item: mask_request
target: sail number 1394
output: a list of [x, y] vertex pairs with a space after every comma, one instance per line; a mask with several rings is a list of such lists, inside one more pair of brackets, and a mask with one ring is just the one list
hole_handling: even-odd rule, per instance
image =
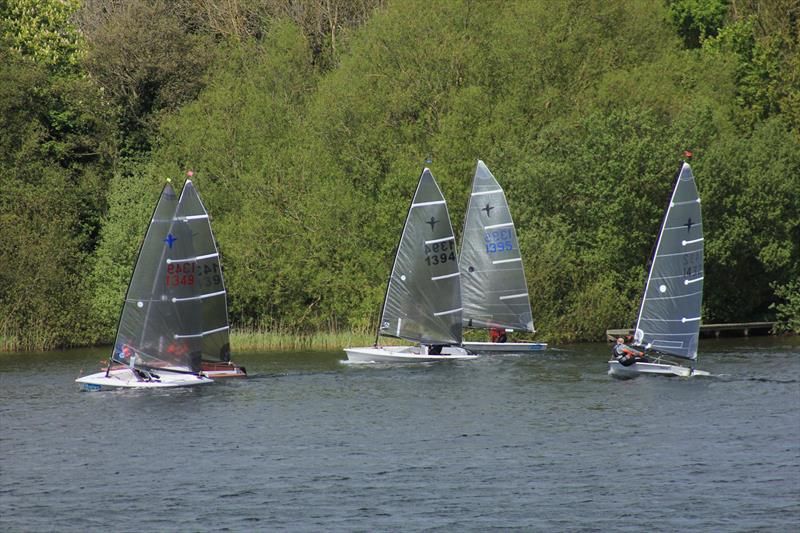
[[449, 240], [447, 241], [429, 244], [424, 244], [424, 250], [426, 255], [425, 260], [429, 266], [436, 265], [456, 260], [454, 242], [455, 241]]

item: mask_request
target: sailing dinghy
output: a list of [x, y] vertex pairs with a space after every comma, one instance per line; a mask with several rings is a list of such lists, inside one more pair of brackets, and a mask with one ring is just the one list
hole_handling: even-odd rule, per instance
[[[642, 347], [647, 355], [648, 362], [635, 362], [626, 367], [615, 359], [609, 360], [609, 375], [625, 378], [646, 374], [686, 377], [710, 375], [695, 368], [700, 327], [703, 280], [703, 260], [704, 242], [700, 200], [690, 164], [683, 162], [664, 219], [656, 246], [635, 329], [634, 345]], [[671, 356], [691, 361], [691, 367], [686, 367], [669, 361], [665, 356]]]
[[[535, 333], [523, 264], [515, 228], [504, 191], [483, 161], [479, 159], [472, 184], [472, 189], [466, 213], [459, 261], [461, 276], [464, 327], [479, 329], [501, 329], [507, 332], [519, 331]], [[472, 353], [520, 353], [543, 350], [547, 347], [547, 343], [529, 342], [465, 342], [461, 345]]]
[[[142, 244], [126, 295], [113, 350], [106, 370], [76, 380], [86, 390], [183, 387], [211, 383], [212, 379], [202, 374], [203, 360], [218, 361], [228, 356], [227, 332], [228, 328], [226, 303], [218, 256], [208, 224], [208, 217], [191, 182], [187, 181], [179, 201], [170, 183], [164, 187]], [[209, 246], [214, 247], [215, 252], [209, 252]]]
[[[344, 348], [349, 361], [362, 363], [375, 362], [431, 362], [477, 358], [459, 346], [462, 340], [462, 310], [458, 263], [455, 247], [455, 240], [445, 200], [430, 170], [425, 168], [421, 176], [408, 213], [395, 258], [387, 288], [375, 345], [371, 347]], [[376, 342], [381, 335], [420, 343], [415, 346], [380, 346]]]

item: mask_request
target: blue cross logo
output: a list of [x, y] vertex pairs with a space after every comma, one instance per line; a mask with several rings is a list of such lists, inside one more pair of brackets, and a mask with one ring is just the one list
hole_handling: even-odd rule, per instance
[[175, 238], [170, 232], [167, 237], [164, 240], [168, 245], [170, 249], [171, 249], [174, 242], [179, 239]]

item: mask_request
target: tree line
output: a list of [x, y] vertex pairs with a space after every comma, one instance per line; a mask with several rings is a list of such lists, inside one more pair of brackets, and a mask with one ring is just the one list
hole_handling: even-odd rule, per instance
[[10, 0], [0, 4], [0, 336], [7, 347], [30, 349], [108, 342], [113, 334], [137, 249], [165, 178], [179, 182], [190, 170], [211, 214], [224, 265], [233, 325], [271, 327], [303, 332], [374, 328], [398, 235], [420, 171], [426, 160], [446, 195], [455, 229], [460, 230], [476, 160], [482, 158], [505, 188], [518, 231], [538, 334], [551, 342], [600, 339], [606, 328], [630, 325], [635, 318], [652, 248], [681, 158], [688, 149], [702, 199], [706, 244], [704, 322], [777, 319], [782, 329], [800, 332], [800, 64], [797, 3], [792, 0], [650, 0], [425, 1], [421, 0]]

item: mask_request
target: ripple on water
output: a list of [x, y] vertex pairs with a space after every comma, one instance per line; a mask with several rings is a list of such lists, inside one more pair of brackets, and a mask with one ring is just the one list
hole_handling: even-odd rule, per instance
[[708, 380], [638, 379], [622, 382], [606, 376], [606, 345], [571, 346], [528, 357], [493, 357], [456, 365], [398, 366], [340, 365], [341, 353], [245, 354], [240, 361], [254, 377], [192, 390], [79, 394], [72, 381], [80, 367], [95, 368], [97, 353], [69, 352], [44, 355], [29, 366], [0, 357], [0, 529], [13, 531], [158, 530], [427, 531], [558, 530], [569, 531], [792, 530], [800, 520], [800, 396], [800, 357], [796, 346], [761, 344], [757, 340], [701, 343], [701, 368], [723, 376]]

